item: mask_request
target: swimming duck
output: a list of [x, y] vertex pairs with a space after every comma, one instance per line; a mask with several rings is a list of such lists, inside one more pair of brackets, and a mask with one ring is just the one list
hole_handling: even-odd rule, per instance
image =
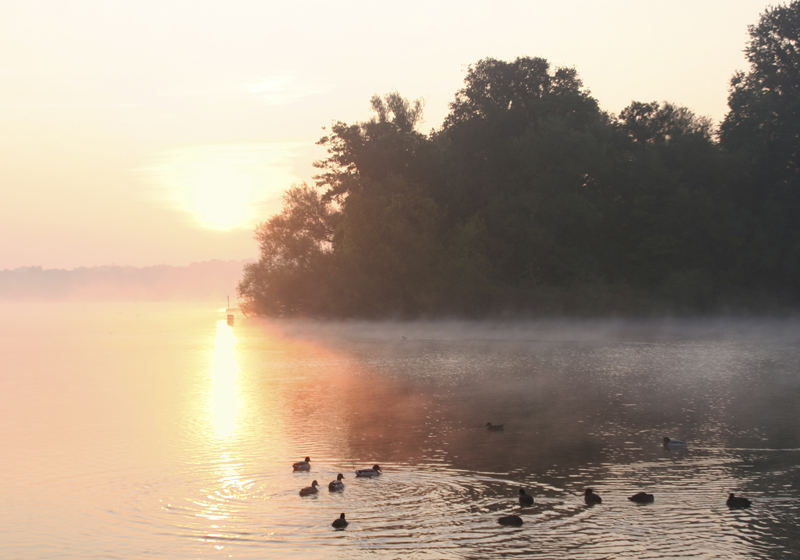
[[687, 447], [687, 443], [684, 441], [670, 439], [669, 437], [663, 437], [663, 446], [666, 448], [674, 448]]
[[498, 524], [506, 526], [520, 526], [524, 523], [521, 517], [517, 515], [506, 515], [508, 516], [503, 516], [498, 519]]
[[293, 471], [310, 471], [310, 457], [305, 457], [304, 461], [298, 462], [293, 463], [292, 468], [293, 466]]
[[343, 482], [341, 482], [344, 477], [341, 473], [339, 473], [336, 480], [329, 483], [328, 487], [331, 492], [344, 490], [344, 486]]
[[357, 477], [378, 477], [381, 473], [381, 467], [376, 464], [372, 468], [368, 469], [364, 469], [356, 470], [355, 473]]
[[519, 502], [521, 507], [526, 507], [534, 505], [534, 499], [532, 495], [527, 494], [524, 488], [520, 488], [519, 493]]
[[503, 431], [504, 427], [504, 425], [503, 424], [497, 425], [492, 424], [491, 422], [486, 422], [486, 427], [488, 431]]
[[602, 500], [600, 496], [594, 493], [594, 490], [591, 488], [586, 488], [584, 494], [585, 503], [589, 506], [602, 503]]
[[636, 503], [642, 504], [653, 503], [654, 501], [654, 495], [643, 492], [640, 492], [628, 498], [628, 499]]
[[748, 498], [737, 497], [731, 492], [726, 502], [727, 506], [731, 508], [746, 508], [751, 506], [751, 502]]
[[332, 523], [332, 527], [336, 528], [337, 529], [342, 529], [346, 528], [349, 523], [345, 518], [345, 514], [341, 513], [339, 518], [335, 519]]
[[299, 496], [306, 496], [316, 494], [318, 493], [318, 483], [315, 479], [310, 486], [303, 488], [299, 491]]

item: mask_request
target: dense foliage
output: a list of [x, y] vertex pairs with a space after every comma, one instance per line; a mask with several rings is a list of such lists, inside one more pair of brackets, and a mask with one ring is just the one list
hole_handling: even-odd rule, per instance
[[511, 63], [487, 58], [471, 66], [441, 128], [426, 135], [416, 131], [422, 108], [394, 93], [372, 99], [373, 118], [358, 124], [335, 123], [320, 142], [327, 150], [314, 186], [294, 186], [286, 192], [284, 210], [257, 228], [261, 259], [247, 268], [239, 292], [249, 312], [274, 315], [362, 316], [479, 315], [502, 313], [577, 313], [754, 310], [797, 304], [800, 290], [800, 146], [800, 0], [766, 11], [750, 30], [749, 71], [733, 76], [727, 114], [717, 137], [710, 121], [674, 104], [633, 102], [618, 115], [604, 113], [572, 68], [552, 68], [544, 58], [519, 58]]

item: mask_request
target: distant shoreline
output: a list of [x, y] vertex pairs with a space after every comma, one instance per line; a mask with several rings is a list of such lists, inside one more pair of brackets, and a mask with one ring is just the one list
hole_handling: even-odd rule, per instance
[[144, 267], [116, 266], [81, 267], [73, 269], [49, 269], [38, 267], [24, 267], [0, 271], [0, 300], [34, 300], [41, 301], [58, 300], [149, 299], [160, 300], [209, 298], [224, 302], [227, 295], [234, 296], [237, 284], [247, 261], [235, 261], [210, 260], [182, 266], [161, 265]]

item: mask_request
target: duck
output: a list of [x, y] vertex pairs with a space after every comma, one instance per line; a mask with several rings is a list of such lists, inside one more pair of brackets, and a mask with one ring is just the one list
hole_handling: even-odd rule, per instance
[[381, 467], [376, 464], [372, 468], [368, 469], [361, 469], [355, 471], [356, 477], [378, 477], [381, 473]]
[[339, 518], [335, 519], [332, 523], [331, 526], [337, 529], [342, 529], [346, 528], [349, 523], [345, 518], [345, 513], [341, 513]]
[[674, 440], [670, 438], [665, 436], [662, 441], [665, 448], [674, 448], [687, 447], [687, 442], [679, 440]]
[[522, 525], [523, 521], [521, 517], [517, 515], [506, 515], [508, 516], [503, 516], [498, 519], [498, 524], [506, 526], [515, 526], [517, 527]]
[[306, 496], [313, 495], [318, 493], [318, 483], [315, 479], [310, 486], [303, 488], [299, 491], [299, 496]]
[[638, 492], [638, 493], [628, 498], [631, 501], [641, 504], [654, 503], [654, 495], [643, 492]]
[[727, 506], [731, 508], [746, 508], [751, 506], [751, 502], [748, 498], [737, 497], [731, 492], [726, 502]]
[[497, 425], [490, 423], [492, 422], [487, 422], [486, 425], [486, 429], [489, 431], [503, 431], [505, 425], [501, 424]]
[[293, 466], [293, 471], [310, 471], [310, 458], [306, 456], [303, 461], [293, 463], [292, 468]]
[[532, 495], [527, 494], [524, 488], [519, 488], [519, 502], [521, 507], [526, 507], [534, 505], [534, 499]]
[[592, 488], [586, 488], [584, 494], [584, 498], [586, 505], [592, 506], [593, 505], [602, 503], [602, 498], [597, 494], [596, 494]]
[[331, 492], [344, 490], [344, 486], [343, 482], [341, 482], [344, 477], [341, 473], [339, 473], [336, 480], [330, 482], [328, 487]]

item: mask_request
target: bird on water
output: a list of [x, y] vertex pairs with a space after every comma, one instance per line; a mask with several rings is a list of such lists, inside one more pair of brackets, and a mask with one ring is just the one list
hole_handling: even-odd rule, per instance
[[524, 488], [519, 488], [519, 500], [520, 506], [525, 507], [532, 506], [534, 503], [534, 499], [532, 495], [527, 494]]
[[521, 517], [517, 515], [506, 515], [508, 516], [503, 516], [498, 519], [498, 524], [506, 526], [520, 526], [524, 523]]
[[310, 458], [306, 456], [303, 461], [293, 463], [292, 468], [293, 466], [293, 471], [310, 471]]
[[342, 491], [344, 489], [344, 485], [342, 481], [343, 475], [339, 473], [336, 480], [330, 482], [328, 486], [330, 492], [338, 491]]
[[731, 508], [746, 508], [751, 506], [751, 502], [748, 498], [737, 497], [731, 492], [726, 502], [727, 506]]
[[586, 488], [584, 494], [584, 498], [586, 505], [590, 505], [589, 506], [602, 503], [602, 500], [600, 496], [594, 492], [593, 488]]
[[303, 488], [299, 491], [299, 495], [304, 496], [313, 495], [318, 493], [318, 483], [315, 479], [310, 486]]
[[628, 499], [636, 503], [642, 504], [653, 503], [654, 501], [654, 495], [643, 492], [640, 492], [628, 498]]
[[336, 528], [337, 529], [342, 529], [346, 528], [349, 523], [345, 518], [345, 513], [341, 513], [339, 518], [335, 519], [332, 523], [332, 527]]
[[368, 469], [364, 469], [356, 470], [355, 473], [357, 477], [378, 477], [381, 473], [381, 467], [376, 464], [372, 468]]
[[501, 424], [497, 425], [490, 423], [492, 422], [487, 422], [486, 425], [486, 429], [489, 431], [503, 431], [505, 425]]

